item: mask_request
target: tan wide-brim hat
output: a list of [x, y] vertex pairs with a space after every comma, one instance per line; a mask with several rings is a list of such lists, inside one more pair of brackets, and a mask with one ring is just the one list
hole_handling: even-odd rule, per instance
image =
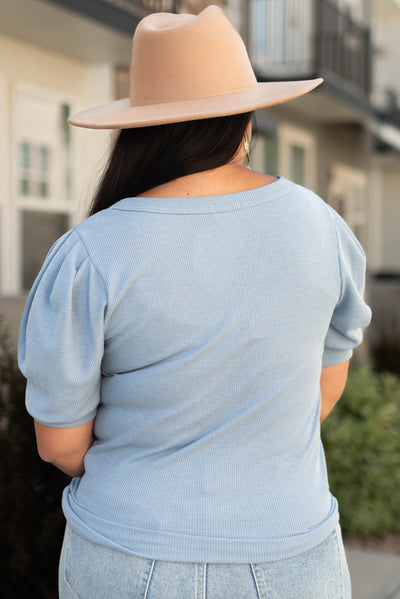
[[88, 109], [73, 115], [69, 119], [69, 123], [80, 127], [104, 129], [123, 129], [239, 114], [285, 102], [305, 94], [321, 84], [324, 79], [258, 83], [242, 39], [222, 10], [218, 7], [210, 5], [197, 16], [186, 14], [154, 13], [142, 19], [136, 29], [133, 39], [130, 79], [130, 97]]

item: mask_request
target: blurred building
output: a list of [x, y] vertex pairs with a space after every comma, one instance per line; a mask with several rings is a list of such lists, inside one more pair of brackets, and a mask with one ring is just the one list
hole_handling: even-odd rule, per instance
[[198, 12], [210, 3], [222, 5], [244, 38], [259, 81], [323, 77], [326, 81], [321, 88], [302, 98], [257, 113], [257, 140], [253, 152], [254, 167], [267, 173], [283, 175], [316, 191], [346, 219], [366, 249], [369, 265], [369, 296], [375, 310], [376, 336], [383, 327], [400, 332], [400, 81], [396, 74], [400, 58], [400, 0], [226, 0], [210, 2], [192, 0], [0, 0], [0, 248], [0, 313], [5, 311], [16, 328], [22, 303], [52, 242], [82, 217], [104, 159], [110, 137], [109, 132], [73, 129], [65, 123], [69, 112], [122, 97], [129, 94], [129, 65], [132, 34], [140, 18], [151, 11]]

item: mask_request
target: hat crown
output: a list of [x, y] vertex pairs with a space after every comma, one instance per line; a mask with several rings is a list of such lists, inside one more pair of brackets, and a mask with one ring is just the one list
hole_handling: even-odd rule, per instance
[[131, 70], [130, 106], [142, 106], [191, 100], [227, 94], [254, 87], [257, 83], [244, 43], [236, 30], [220, 8], [210, 5], [197, 16], [185, 14], [156, 13], [142, 19], [137, 28], [133, 40]]
[[121, 129], [220, 117], [249, 112], [291, 100], [307, 93], [322, 83], [323, 79], [265, 82], [258, 83], [241, 37], [220, 8], [210, 5], [197, 16], [186, 14], [155, 13], [144, 18], [137, 27], [133, 38], [130, 80], [130, 97], [89, 108], [69, 117], [69, 123], [82, 127], [106, 129]]

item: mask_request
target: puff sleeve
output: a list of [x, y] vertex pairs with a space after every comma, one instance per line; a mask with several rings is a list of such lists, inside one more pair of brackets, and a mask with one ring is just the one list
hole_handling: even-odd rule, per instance
[[28, 297], [21, 323], [18, 352], [20, 369], [27, 379], [26, 406], [29, 413], [41, 424], [62, 428], [77, 426], [88, 422], [95, 416], [100, 399], [101, 366], [104, 349], [104, 319], [107, 302], [105, 284], [93, 264], [78, 233], [72, 230], [59, 239], [50, 251]]
[[341, 290], [339, 299], [334, 309], [328, 331], [325, 339], [322, 366], [328, 366], [335, 365], [347, 361], [352, 355], [353, 349], [361, 344], [363, 337], [362, 328], [367, 326], [371, 319], [371, 310], [364, 300], [366, 261], [364, 252], [360, 244], [348, 226], [343, 220], [333, 209], [329, 208], [335, 230], [336, 237]]

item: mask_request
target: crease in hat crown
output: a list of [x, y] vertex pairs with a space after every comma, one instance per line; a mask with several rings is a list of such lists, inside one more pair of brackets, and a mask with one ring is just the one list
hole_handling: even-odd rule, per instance
[[198, 98], [232, 93], [255, 86], [257, 82], [244, 43], [235, 29], [220, 8], [211, 5], [198, 15], [156, 13], [144, 18], [139, 24], [134, 37], [132, 50], [131, 73], [130, 106], [139, 106], [189, 100]]
[[153, 125], [236, 114], [250, 111], [288, 101], [312, 90], [321, 83], [323, 79], [314, 79], [305, 81], [257, 82], [244, 42], [220, 7], [210, 5], [197, 16], [189, 14], [153, 13], [140, 20], [133, 37], [130, 76], [130, 97], [87, 109], [73, 115], [68, 120], [71, 125], [90, 128], [119, 129]]

